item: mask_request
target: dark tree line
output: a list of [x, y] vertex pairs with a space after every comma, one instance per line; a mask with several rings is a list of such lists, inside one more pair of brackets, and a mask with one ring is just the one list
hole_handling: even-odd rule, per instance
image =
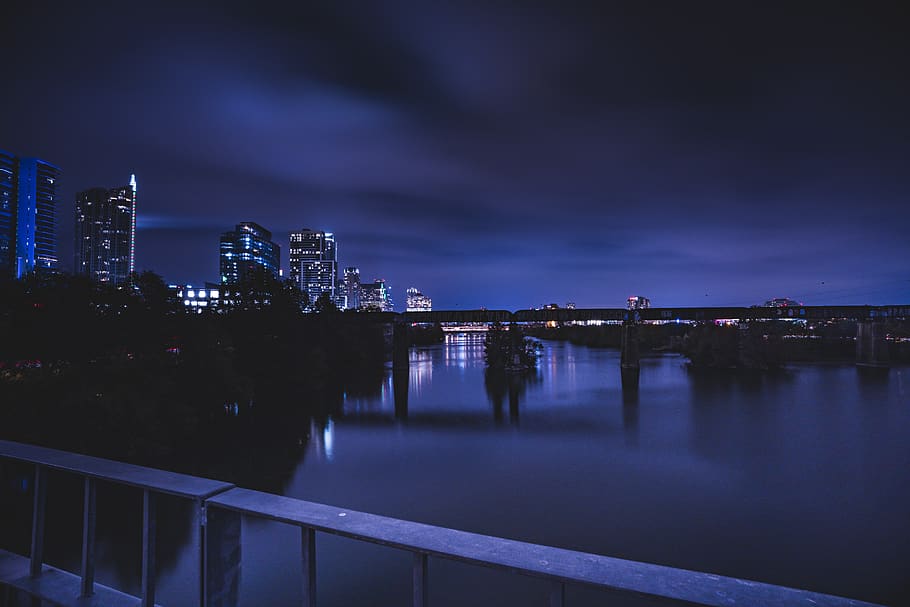
[[[382, 380], [385, 351], [382, 327], [365, 315], [342, 313], [324, 305], [320, 314], [302, 314], [303, 296], [287, 282], [256, 280], [240, 285], [237, 307], [225, 314], [188, 314], [173, 298], [161, 278], [149, 271], [133, 277], [132, 285], [119, 289], [71, 276], [34, 276], [0, 283], [0, 437], [231, 479], [249, 462], [284, 449], [297, 449], [306, 441], [310, 417], [322, 418], [340, 405], [342, 393], [378, 391]], [[225, 452], [225, 470], [211, 470], [212, 458], [201, 455], [214, 448]]]

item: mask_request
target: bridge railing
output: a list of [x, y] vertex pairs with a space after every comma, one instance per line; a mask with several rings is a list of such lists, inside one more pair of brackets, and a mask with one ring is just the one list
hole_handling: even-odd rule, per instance
[[[11, 574], [11, 579], [0, 579], [0, 584], [6, 583], [30, 594], [58, 604], [66, 604], [97, 595], [97, 604], [126, 604], [129, 597], [105, 587], [95, 588], [96, 483], [100, 480], [142, 489], [142, 520], [141, 595], [139, 603], [143, 607], [154, 607], [156, 584], [156, 494], [166, 494], [195, 501], [194, 526], [199, 535], [194, 540], [199, 546], [199, 564], [200, 588], [203, 568], [202, 554], [205, 499], [232, 488], [232, 484], [37, 446], [0, 440], [0, 458], [34, 464], [31, 543], [27, 579]], [[47, 498], [48, 470], [57, 470], [83, 477], [83, 529], [81, 551], [81, 569], [77, 580], [58, 570], [44, 579], [45, 518]]]
[[[240, 488], [225, 483], [0, 440], [0, 457], [36, 464], [36, 476], [31, 575], [38, 576], [41, 571], [45, 485], [44, 469], [55, 468], [86, 477], [86, 512], [94, 513], [89, 482], [99, 479], [135, 486], [144, 491], [143, 591], [142, 606], [154, 604], [154, 493], [165, 493], [193, 499], [200, 503], [200, 525], [206, 528], [200, 542], [200, 563], [206, 560], [206, 576], [218, 554], [208, 554], [210, 546], [219, 544], [219, 526], [211, 523], [219, 516], [250, 516], [292, 525], [301, 529], [301, 569], [304, 574], [304, 606], [313, 607], [316, 603], [316, 532], [326, 533], [412, 552], [412, 605], [426, 607], [429, 601], [428, 557], [446, 559], [550, 580], [549, 604], [553, 607], [564, 606], [566, 584], [581, 584], [628, 595], [651, 597], [691, 605], [757, 607], [813, 606], [818, 607], [875, 607], [870, 603], [780, 586], [534, 544], [386, 517]], [[82, 580], [92, 579], [92, 558], [84, 559]], [[210, 588], [200, 593], [200, 605], [215, 605]], [[93, 540], [83, 543], [83, 555], [92, 550]], [[85, 529], [95, 530], [93, 521], [86, 521]], [[221, 595], [217, 604], [232, 604]]]

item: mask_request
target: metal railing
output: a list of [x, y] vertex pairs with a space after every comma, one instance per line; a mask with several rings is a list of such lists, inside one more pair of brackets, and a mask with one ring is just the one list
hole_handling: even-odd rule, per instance
[[[143, 607], [153, 607], [155, 603], [156, 575], [156, 494], [166, 494], [195, 501], [194, 528], [200, 530], [196, 541], [201, 549], [204, 544], [204, 516], [205, 500], [234, 486], [229, 483], [185, 475], [104, 459], [25, 444], [0, 440], [0, 458], [35, 464], [34, 478], [31, 544], [26, 577], [15, 577], [16, 569], [11, 566], [12, 573], [0, 582], [54, 603], [67, 604], [77, 597], [86, 599], [98, 595], [100, 605], [128, 603], [123, 594], [95, 583], [96, 483], [101, 480], [142, 489], [142, 520], [141, 595], [138, 603]], [[48, 470], [58, 470], [84, 478], [83, 501], [83, 526], [80, 573], [77, 580], [56, 569], [50, 583], [41, 583], [42, 574], [48, 569], [44, 566], [45, 522]], [[200, 555], [200, 580], [203, 576], [204, 564]], [[78, 583], [78, 592], [74, 595], [73, 582]], [[14, 556], [6, 554], [7, 561], [12, 561]]]
[[[95, 481], [100, 479], [143, 489], [142, 597], [135, 600], [144, 607], [155, 605], [155, 518], [154, 497], [158, 492], [195, 500], [200, 570], [199, 605], [230, 605], [237, 597], [219, 591], [220, 586], [238, 581], [230, 578], [231, 563], [223, 563], [226, 553], [239, 560], [239, 518], [250, 516], [292, 525], [301, 529], [300, 569], [303, 573], [303, 603], [308, 607], [316, 605], [316, 532], [326, 533], [412, 552], [412, 604], [416, 607], [428, 606], [428, 557], [446, 559], [550, 580], [550, 607], [563, 607], [567, 583], [584, 585], [631, 595], [660, 598], [682, 603], [715, 607], [779, 607], [799, 605], [818, 607], [875, 607], [871, 603], [780, 586], [516, 541], [365, 513], [235, 487], [231, 484], [80, 455], [0, 440], [0, 458], [35, 464], [34, 510], [28, 579], [5, 579], [0, 565], [0, 582], [54, 601], [39, 585], [42, 575], [47, 468], [61, 470], [85, 477], [82, 566], [78, 580], [82, 597], [91, 596], [94, 586]], [[70, 596], [70, 604], [82, 605]], [[238, 543], [232, 554], [230, 543]]]

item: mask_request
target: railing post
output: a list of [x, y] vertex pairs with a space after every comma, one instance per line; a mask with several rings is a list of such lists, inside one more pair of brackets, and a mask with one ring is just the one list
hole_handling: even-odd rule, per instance
[[550, 598], [549, 603], [550, 607], [564, 607], [565, 603], [565, 583], [560, 581], [554, 580], [551, 585]]
[[238, 513], [211, 506], [206, 503], [202, 515], [204, 520], [204, 599], [202, 603], [203, 607], [234, 607], [238, 604], [241, 567], [241, 542], [242, 524], [241, 517]]
[[46, 494], [47, 472], [43, 466], [36, 464], [35, 477], [31, 545], [29, 573], [31, 577], [40, 576], [43, 562], [46, 501]]
[[307, 527], [301, 527], [301, 534], [302, 559], [303, 579], [303, 603], [305, 607], [316, 607], [316, 563], [315, 540], [315, 530]]
[[193, 512], [191, 524], [192, 533], [194, 534], [194, 541], [199, 543], [196, 547], [198, 550], [197, 554], [198, 578], [199, 600], [198, 604], [202, 607], [205, 605], [205, 563], [206, 553], [205, 549], [206, 519], [206, 506], [204, 500], [200, 499], [196, 499], [193, 503]]
[[81, 585], [81, 597], [89, 597], [94, 594], [95, 560], [96, 500], [96, 481], [87, 476], [84, 481], [83, 541], [82, 546]]
[[143, 494], [143, 536], [141, 602], [142, 607], [154, 607], [155, 602], [156, 566], [156, 526], [155, 495], [148, 489], [144, 489]]
[[414, 552], [413, 557], [413, 598], [412, 603], [413, 607], [428, 607], [428, 558], [426, 554]]

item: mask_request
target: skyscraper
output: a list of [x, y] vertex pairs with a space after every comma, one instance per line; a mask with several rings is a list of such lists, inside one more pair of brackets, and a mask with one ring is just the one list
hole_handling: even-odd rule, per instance
[[359, 309], [361, 304], [361, 295], [360, 272], [358, 267], [346, 267], [344, 270], [344, 280], [343, 284], [346, 297], [346, 305], [345, 309]]
[[372, 283], [361, 283], [361, 307], [366, 310], [370, 310], [386, 312], [394, 311], [394, 307], [391, 298], [391, 291], [383, 279], [378, 279]]
[[279, 245], [271, 241], [272, 233], [254, 222], [243, 222], [236, 225], [234, 231], [223, 233], [220, 239], [220, 271], [222, 284], [236, 284], [253, 275], [257, 269], [261, 269], [278, 279], [280, 266], [280, 249]]
[[290, 277], [308, 297], [310, 306], [314, 305], [321, 294], [328, 293], [332, 301], [336, 302], [337, 264], [337, 251], [334, 233], [305, 228], [291, 233], [289, 251]]
[[406, 312], [427, 312], [432, 310], [432, 300], [428, 297], [420, 292], [417, 288], [411, 287], [406, 290], [407, 299], [406, 306]]
[[56, 237], [56, 190], [60, 169], [50, 163], [34, 158], [20, 158], [8, 152], [0, 151], [0, 272], [19, 278], [32, 271], [53, 270], [57, 266]]
[[135, 175], [131, 175], [130, 185], [110, 189], [94, 188], [76, 194], [75, 217], [75, 273], [88, 276], [94, 281], [119, 285], [127, 283], [135, 269], [135, 239], [137, 188]]

